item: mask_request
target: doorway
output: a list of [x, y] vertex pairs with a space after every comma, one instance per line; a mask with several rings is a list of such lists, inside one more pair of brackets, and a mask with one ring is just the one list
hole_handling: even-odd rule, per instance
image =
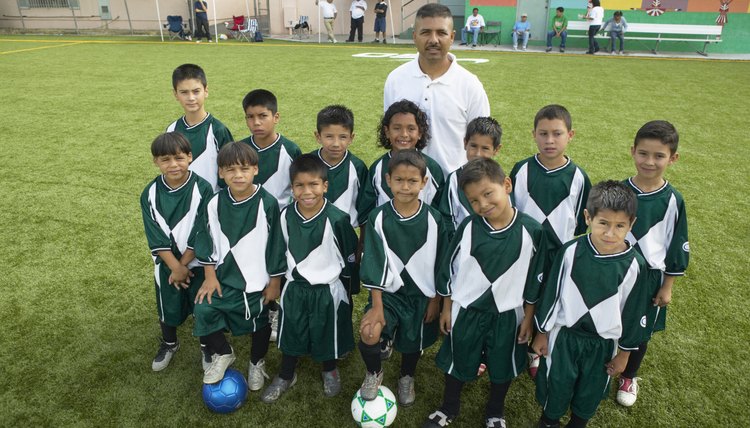
[[548, 14], [549, 0], [517, 0], [516, 21], [519, 21], [522, 13], [527, 13], [527, 20], [530, 24], [530, 41], [545, 41], [546, 39]]

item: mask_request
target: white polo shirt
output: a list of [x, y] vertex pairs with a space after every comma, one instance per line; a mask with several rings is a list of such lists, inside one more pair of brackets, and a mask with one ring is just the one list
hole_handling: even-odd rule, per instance
[[[363, 17], [367, 8], [367, 3], [363, 0], [355, 0], [351, 2], [350, 10], [351, 14], [351, 18], [356, 19]], [[360, 7], [364, 8], [364, 10], [359, 8]]]
[[589, 17], [592, 20], [588, 22], [590, 26], [602, 25], [603, 21], [604, 13], [604, 9], [600, 6], [596, 6], [598, 7], [593, 7], [589, 13]]
[[329, 3], [325, 0], [320, 0], [319, 4], [321, 9], [322, 17], [325, 19], [333, 19], [337, 13], [337, 9], [333, 3]]
[[476, 76], [458, 64], [454, 55], [449, 53], [451, 64], [447, 72], [433, 81], [422, 71], [416, 58], [398, 67], [389, 74], [385, 83], [384, 94], [384, 111], [393, 103], [402, 99], [410, 100], [426, 112], [429, 119], [431, 138], [423, 152], [434, 159], [442, 168], [446, 176], [467, 162], [463, 141], [468, 123], [477, 116], [490, 116], [490, 107], [488, 98], [482, 84]]

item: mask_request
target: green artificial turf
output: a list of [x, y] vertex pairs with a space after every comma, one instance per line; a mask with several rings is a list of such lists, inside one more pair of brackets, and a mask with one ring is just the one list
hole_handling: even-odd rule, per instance
[[[201, 377], [197, 340], [190, 336], [191, 320], [178, 331], [183, 345], [166, 371], [154, 374], [150, 367], [159, 336], [152, 279], [153, 270], [142, 228], [138, 198], [145, 184], [159, 173], [150, 159], [149, 144], [182, 111], [172, 95], [171, 71], [182, 62], [202, 64], [210, 80], [207, 109], [227, 125], [237, 140], [248, 135], [240, 102], [249, 89], [266, 88], [278, 95], [281, 120], [277, 129], [307, 152], [314, 149], [315, 113], [330, 103], [342, 103], [354, 110], [356, 138], [351, 150], [369, 164], [383, 152], [375, 145], [375, 128], [382, 113], [382, 85], [388, 73], [402, 62], [392, 59], [352, 58], [362, 52], [411, 53], [414, 47], [294, 44], [270, 41], [262, 44], [227, 44], [157, 43], [145, 38], [0, 37], [0, 71], [5, 84], [0, 103], [0, 200], [0, 257], [5, 265], [0, 310], [0, 426], [268, 426], [353, 427], [348, 406], [364, 375], [364, 366], [357, 352], [340, 364], [344, 392], [336, 399], [323, 398], [318, 365], [305, 358], [299, 368], [299, 383], [275, 405], [263, 405], [255, 392], [235, 415], [211, 415], [200, 399]], [[635, 171], [628, 151], [636, 130], [649, 119], [668, 119], [680, 130], [680, 160], [668, 170], [668, 179], [684, 194], [688, 210], [692, 255], [687, 276], [677, 280], [667, 330], [654, 338], [642, 368], [641, 394], [634, 408], [625, 409], [606, 399], [590, 426], [614, 427], [673, 426], [738, 426], [749, 420], [747, 376], [750, 365], [744, 356], [750, 331], [748, 247], [749, 230], [747, 103], [750, 96], [750, 63], [719, 61], [462, 51], [459, 58], [488, 58], [485, 64], [464, 63], [485, 84], [494, 117], [504, 126], [503, 146], [497, 158], [506, 169], [536, 151], [531, 135], [534, 112], [548, 103], [561, 103], [571, 111], [576, 135], [567, 152], [597, 182], [603, 179], [624, 179]], [[416, 406], [400, 409], [395, 426], [415, 427], [441, 402], [443, 379], [433, 362], [436, 345], [428, 351], [418, 367]], [[532, 427], [541, 412], [533, 396], [533, 384], [525, 373], [510, 388], [505, 412], [510, 427]], [[488, 385], [486, 376], [464, 389], [459, 427], [481, 426]], [[245, 373], [249, 356], [249, 337], [230, 338], [239, 356], [234, 366]], [[395, 390], [399, 359], [397, 355], [385, 364], [385, 384]], [[271, 375], [277, 372], [281, 354], [273, 347], [266, 358]], [[367, 295], [357, 295], [356, 325]]]

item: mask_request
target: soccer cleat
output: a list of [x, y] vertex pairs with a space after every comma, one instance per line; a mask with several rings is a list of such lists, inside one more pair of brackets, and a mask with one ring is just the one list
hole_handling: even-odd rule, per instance
[[615, 55], [616, 53], [613, 49], [611, 52], [610, 50], [610, 55]]
[[564, 48], [560, 48], [560, 53], [564, 53], [565, 51], [565, 49]]
[[261, 395], [261, 401], [265, 403], [273, 403], [277, 401], [283, 393], [293, 386], [296, 382], [297, 378], [296, 372], [291, 380], [285, 380], [276, 375], [271, 384], [265, 389]]
[[522, 49], [522, 51], [527, 51], [527, 47], [526, 49], [525, 45]]
[[373, 400], [377, 397], [377, 393], [382, 383], [383, 377], [383, 372], [382, 370], [378, 373], [373, 373], [367, 372], [365, 379], [364, 379], [360, 389], [360, 395], [364, 400], [369, 401]]
[[178, 351], [180, 346], [178, 341], [172, 344], [169, 344], [162, 340], [161, 339], [159, 348], [155, 357], [152, 362], [152, 371], [160, 371], [166, 368], [169, 364], [174, 354]]
[[216, 354], [212, 356], [212, 362], [208, 369], [204, 372], [203, 384], [213, 384], [222, 380], [227, 369], [236, 359], [234, 352], [233, 351], [229, 354], [222, 355]]
[[506, 428], [506, 422], [504, 418], [491, 417], [486, 419], [485, 424], [486, 428]]
[[546, 53], [547, 51], [547, 53], [552, 51], [552, 47], [547, 47], [545, 51]]
[[472, 48], [474, 48], [478, 46], [476, 44], [472, 44]]
[[277, 310], [269, 310], [269, 320], [271, 327], [271, 334], [269, 340], [272, 342], [276, 342], [278, 337], [279, 312], [278, 310]]
[[381, 347], [380, 356], [381, 360], [386, 360], [390, 358], [392, 354], [393, 350], [393, 345], [391, 340], [382, 340], [381, 343]]
[[204, 372], [207, 371], [210, 366], [211, 365], [213, 356], [206, 346], [201, 346], [201, 359], [202, 367]]
[[408, 375], [405, 375], [398, 380], [398, 402], [400, 406], [406, 407], [411, 406], [415, 401], [415, 381], [413, 377]]
[[265, 372], [265, 363], [264, 359], [260, 359], [255, 365], [251, 362], [249, 363], [248, 374], [248, 389], [251, 391], [258, 391], [263, 388], [264, 383], [264, 379], [270, 379], [269, 375]]
[[539, 365], [540, 363], [540, 355], [539, 355], [535, 353], [528, 353], [529, 361], [529, 374], [532, 379], [535, 379], [537, 374]]
[[379, 43], [380, 41], [380, 40], [376, 38], [372, 43]]
[[426, 421], [423, 423], [422, 428], [435, 428], [446, 427], [452, 422], [453, 418], [448, 416], [440, 410], [436, 410], [436, 411], [429, 415]]
[[626, 407], [632, 407], [636, 401], [639, 388], [637, 382], [641, 379], [637, 377], [631, 379], [621, 376], [619, 380], [619, 387], [617, 393], [616, 399], [619, 404]]
[[322, 372], [323, 387], [324, 395], [327, 397], [333, 397], [339, 394], [341, 390], [341, 383], [338, 371], [339, 370], [335, 369], [334, 370]]
[[620, 50], [619, 53], [619, 55], [624, 55], [624, 51], [622, 50]]

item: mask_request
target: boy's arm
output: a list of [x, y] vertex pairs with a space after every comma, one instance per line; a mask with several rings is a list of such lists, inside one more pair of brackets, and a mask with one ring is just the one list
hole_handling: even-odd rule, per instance
[[146, 238], [152, 255], [156, 256], [159, 251], [166, 250], [171, 250], [172, 246], [172, 242], [168, 235], [164, 232], [156, 220], [156, 216], [150, 201], [149, 200], [149, 187], [141, 194], [140, 202], [144, 227]]
[[381, 332], [386, 323], [384, 316], [384, 313], [382, 299], [382, 290], [372, 288], [370, 291], [372, 306], [363, 317], [360, 323], [360, 335], [366, 344], [376, 338], [380, 337]]
[[429, 169], [436, 188], [436, 193], [433, 197], [431, 201], [427, 201], [431, 206], [436, 207], [439, 203], [438, 196], [441, 190], [445, 185], [445, 177], [441, 167], [433, 160], [432, 162], [428, 163]]
[[157, 252], [157, 254], [165, 263], [171, 271], [168, 282], [177, 289], [184, 288], [188, 288], [190, 275], [189, 269], [178, 260], [172, 252], [171, 250], [162, 250]]
[[565, 258], [567, 251], [575, 251], [569, 247], [564, 246], [557, 254], [542, 287], [540, 297], [535, 306], [535, 314], [534, 319], [536, 328], [539, 332], [544, 333], [548, 331], [554, 326], [559, 310], [559, 303], [558, 298], [561, 292], [562, 284], [561, 278], [565, 269]]
[[649, 329], [646, 328], [646, 316], [650, 302], [649, 290], [653, 290], [653, 284], [661, 279], [661, 272], [658, 270], [649, 269], [647, 263], [638, 255], [637, 255], [640, 260], [638, 275], [634, 285], [629, 294], [624, 298], [626, 299], [622, 308], [621, 322], [622, 326], [622, 334], [618, 341], [618, 346], [621, 351], [632, 351], [637, 350], [641, 342], [645, 340]]
[[562, 26], [560, 31], [558, 34], [558, 35], [562, 32], [567, 30], [568, 22], [568, 21], [567, 17], [563, 16]]
[[205, 297], [209, 305], [212, 303], [212, 296], [215, 291], [219, 297], [223, 297], [221, 287], [216, 275], [215, 265], [211, 264], [204, 265], [205, 273], [205, 278], [200, 289], [198, 291], [194, 303], [198, 304], [202, 304]]
[[436, 265], [436, 275], [435, 282], [437, 294], [447, 298], [453, 294], [452, 285], [452, 281], [455, 276], [455, 272], [461, 267], [457, 265], [456, 259], [461, 250], [461, 241], [465, 230], [471, 222], [472, 217], [467, 217], [450, 240], [441, 257]]
[[662, 285], [654, 299], [653, 304], [664, 307], [671, 302], [672, 294], [672, 288], [676, 277], [683, 276], [688, 266], [689, 260], [689, 251], [688, 226], [684, 201], [679, 193], [675, 195], [678, 207], [672, 238], [667, 249], [667, 253], [665, 259], [665, 271]]
[[452, 311], [452, 300], [450, 296], [444, 296], [443, 299], [443, 307], [440, 316], [439, 323], [441, 332], [446, 335], [450, 334], [451, 329]]
[[352, 166], [356, 168], [356, 172], [358, 177], [358, 183], [359, 187], [355, 203], [357, 212], [357, 221], [360, 227], [360, 232], [364, 231], [364, 225], [366, 224], [371, 211], [375, 208], [374, 190], [368, 192], [367, 188], [369, 181], [369, 172], [366, 166], [360, 161], [358, 162], [352, 162]]

